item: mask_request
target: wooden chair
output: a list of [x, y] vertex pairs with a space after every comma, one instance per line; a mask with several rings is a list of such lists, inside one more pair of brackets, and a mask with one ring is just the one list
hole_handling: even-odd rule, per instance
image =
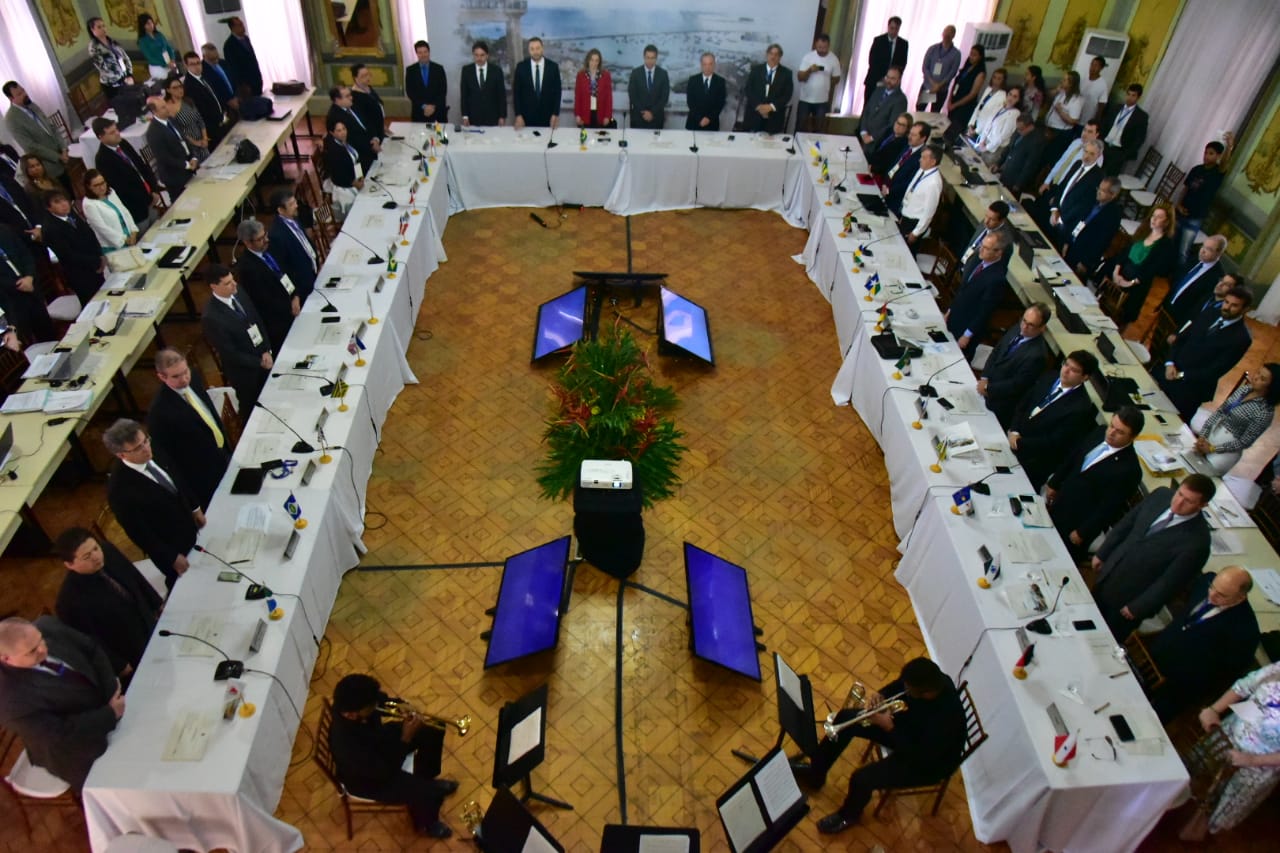
[[1273, 548], [1280, 550], [1280, 498], [1275, 495], [1268, 486], [1264, 486], [1255, 505], [1249, 512], [1250, 516]]
[[1166, 168], [1158, 183], [1154, 192], [1158, 203], [1171, 204], [1171, 199], [1185, 178], [1185, 172], [1177, 167], [1175, 163], [1170, 163]]
[[1161, 307], [1156, 320], [1153, 324], [1146, 343], [1151, 356], [1152, 363], [1162, 364], [1166, 353], [1169, 349], [1168, 337], [1177, 333], [1178, 327], [1171, 315]]
[[[968, 688], [966, 681], [957, 688], [965, 714], [966, 738], [965, 748], [954, 770], [939, 782], [931, 785], [889, 789], [882, 790], [873, 815], [878, 816], [888, 800], [892, 797], [924, 795], [934, 794], [934, 800], [929, 816], [936, 816], [951, 779], [959, 768], [988, 737], [984, 729]], [[862, 756], [862, 763], [866, 764], [873, 754], [876, 760], [882, 760], [889, 754], [887, 750], [872, 741], [867, 747]]]
[[322, 140], [318, 140], [313, 146], [311, 154], [311, 163], [315, 174], [319, 176], [321, 181], [328, 178], [327, 168], [325, 164], [323, 142]]
[[327, 201], [323, 201], [313, 209], [314, 226], [312, 236], [317, 253], [318, 260], [322, 266], [328, 256], [333, 241], [339, 231], [340, 227], [331, 207]]
[[1119, 325], [1124, 306], [1130, 296], [1128, 290], [1120, 287], [1109, 277], [1105, 277], [1098, 286], [1097, 294], [1100, 310]]
[[917, 256], [917, 262], [924, 277], [937, 290], [939, 302], [944, 308], [950, 304], [960, 272], [960, 266], [954, 253], [939, 238], [927, 237], [920, 241], [920, 250]]
[[1152, 658], [1139, 633], [1134, 631], [1123, 643], [1126, 652], [1139, 679], [1144, 692], [1149, 696], [1165, 683], [1165, 679]]
[[[330, 734], [332, 725], [333, 711], [329, 699], [323, 698], [323, 705], [317, 728], [313, 759], [338, 792], [342, 802], [346, 820], [348, 841], [353, 840], [353, 813], [387, 813], [400, 812], [408, 816], [407, 806], [403, 804], [385, 804], [359, 797], [350, 793], [338, 778], [336, 767], [330, 748]], [[412, 754], [405, 762], [412, 763]]]
[[1207, 830], [1207, 819], [1216, 807], [1228, 783], [1234, 775], [1237, 769], [1230, 760], [1229, 753], [1235, 747], [1220, 727], [1201, 737], [1190, 749], [1181, 752], [1181, 756], [1190, 776], [1190, 791], [1203, 827]]
[[28, 810], [32, 808], [55, 808], [77, 813], [81, 811], [80, 799], [70, 788], [69, 784], [43, 769], [32, 765], [27, 753], [17, 735], [4, 729], [0, 729], [0, 766], [8, 766], [4, 780], [5, 786], [17, 804], [27, 836], [34, 839]]

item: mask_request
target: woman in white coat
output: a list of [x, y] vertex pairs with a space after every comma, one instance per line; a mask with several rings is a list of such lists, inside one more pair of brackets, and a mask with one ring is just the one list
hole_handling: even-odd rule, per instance
[[91, 226], [103, 248], [105, 254], [136, 244], [139, 237], [139, 230], [127, 207], [108, 185], [104, 176], [96, 170], [89, 170], [85, 176], [86, 193], [82, 204], [84, 217]]

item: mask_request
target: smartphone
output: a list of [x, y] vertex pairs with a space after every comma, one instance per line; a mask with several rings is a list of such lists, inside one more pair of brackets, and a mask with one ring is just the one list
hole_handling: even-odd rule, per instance
[[918, 282], [912, 282], [908, 281], [910, 282], [905, 282], [905, 286], [909, 289], [922, 289], [923, 285]]
[[1109, 719], [1119, 739], [1122, 743], [1126, 743], [1134, 741], [1135, 737], [1132, 730], [1124, 716], [1119, 714], [1109, 716]]
[[948, 340], [944, 332], [937, 330], [932, 330], [927, 333], [929, 337], [933, 342], [940, 343], [944, 343]]
[[220, 582], [238, 583], [241, 575], [235, 571], [220, 571], [216, 579]]
[[1092, 620], [1073, 620], [1073, 626], [1076, 631], [1087, 631], [1096, 629], [1096, 623]]
[[938, 400], [938, 405], [946, 411], [951, 411], [954, 409], [954, 405], [949, 401], [944, 398], [940, 397]]
[[1157, 412], [1154, 415], [1155, 420], [1162, 425], [1167, 425], [1168, 423], [1167, 419], [1164, 416]]

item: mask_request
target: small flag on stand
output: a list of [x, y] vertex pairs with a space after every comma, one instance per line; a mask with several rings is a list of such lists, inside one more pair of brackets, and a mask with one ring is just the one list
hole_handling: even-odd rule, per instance
[[307, 526], [307, 522], [302, 516], [302, 510], [292, 490], [284, 504], [284, 508], [290, 517], [294, 522], [294, 527], [299, 530], [303, 529]]

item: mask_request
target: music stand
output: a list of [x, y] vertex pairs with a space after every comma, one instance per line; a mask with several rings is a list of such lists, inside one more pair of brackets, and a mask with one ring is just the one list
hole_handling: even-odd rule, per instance
[[545, 759], [546, 716], [548, 689], [545, 684], [513, 702], [505, 704], [500, 711], [492, 783], [494, 789], [505, 789], [522, 782], [523, 792], [519, 799], [521, 804], [532, 800], [566, 810], [573, 810], [573, 805], [532, 791], [531, 771]]
[[507, 788], [499, 788], [475, 834], [480, 849], [486, 853], [519, 853], [531, 849], [543, 850], [552, 849], [561, 853], [565, 853], [565, 849]]
[[733, 853], [763, 853], [773, 849], [808, 812], [810, 808], [798, 786], [786, 755], [781, 749], [775, 747], [715, 802]]
[[[775, 665], [775, 679], [780, 729], [774, 749], [780, 749], [788, 735], [797, 743], [803, 754], [810, 757], [816, 754], [819, 742], [814, 723], [816, 719], [811, 684], [807, 676], [796, 674], [776, 651], [773, 656]], [[734, 749], [731, 754], [750, 764], [756, 764], [760, 759], [742, 750]]]
[[[680, 849], [681, 853], [700, 853], [700, 833], [698, 829], [607, 824], [604, 829], [600, 849], [601, 853], [639, 853], [645, 843], [660, 838], [672, 840], [657, 843], [663, 851]], [[685, 839], [686, 844], [679, 848], [677, 838]]]

